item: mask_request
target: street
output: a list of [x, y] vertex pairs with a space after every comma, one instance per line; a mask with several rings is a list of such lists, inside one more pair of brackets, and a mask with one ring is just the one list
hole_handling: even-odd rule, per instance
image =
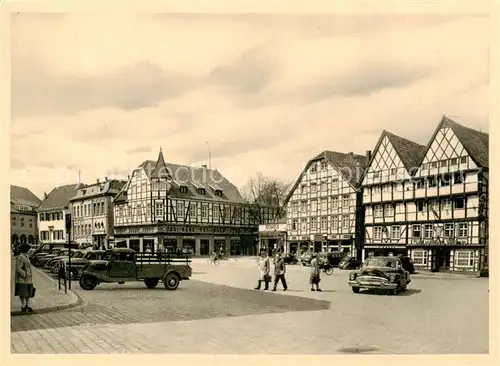
[[13, 353], [220, 353], [317, 354], [368, 353], [404, 354], [461, 353], [488, 353], [488, 278], [433, 275], [414, 275], [406, 293], [394, 296], [364, 292], [353, 294], [347, 283], [348, 271], [336, 270], [330, 277], [322, 273], [321, 293], [309, 291], [308, 268], [300, 266], [287, 266], [288, 291], [284, 293], [279, 285], [277, 292], [255, 290], [257, 271], [254, 258], [223, 261], [219, 266], [208, 265], [204, 259], [193, 259], [193, 280], [182, 282], [177, 291], [166, 291], [161, 284], [155, 290], [148, 290], [143, 283], [102, 284], [92, 291], [82, 291], [75, 282], [72, 289], [87, 302], [86, 307], [56, 312], [11, 317], [11, 348]]

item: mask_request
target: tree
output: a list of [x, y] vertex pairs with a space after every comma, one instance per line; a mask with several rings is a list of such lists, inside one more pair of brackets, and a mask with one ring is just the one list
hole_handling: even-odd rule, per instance
[[243, 198], [251, 205], [250, 210], [250, 218], [260, 223], [272, 222], [284, 217], [286, 213], [283, 206], [286, 198], [291, 187], [292, 183], [282, 181], [265, 176], [261, 173], [259, 173], [254, 177], [250, 178], [248, 182], [243, 187], [241, 191]]

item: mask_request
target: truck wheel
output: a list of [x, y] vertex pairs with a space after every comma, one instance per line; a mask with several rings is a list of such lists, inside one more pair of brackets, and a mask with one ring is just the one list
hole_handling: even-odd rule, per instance
[[79, 283], [81, 288], [85, 290], [93, 290], [97, 285], [97, 280], [95, 277], [88, 275], [83, 275], [80, 279]]
[[360, 292], [360, 288], [358, 287], [352, 287], [352, 292], [356, 294]]
[[180, 282], [180, 278], [178, 274], [173, 272], [170, 272], [165, 276], [163, 280], [165, 288], [168, 290], [174, 290], [178, 288]]
[[147, 287], [147, 288], [152, 289], [156, 287], [159, 281], [159, 279], [157, 278], [146, 278], [144, 281]]

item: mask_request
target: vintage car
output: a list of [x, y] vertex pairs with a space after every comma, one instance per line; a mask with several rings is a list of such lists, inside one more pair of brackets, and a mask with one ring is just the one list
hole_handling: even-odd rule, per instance
[[69, 264], [69, 259], [65, 258], [60, 261], [59, 268], [61, 271], [61, 277], [71, 278], [73, 280], [80, 278], [82, 270], [89, 261], [94, 260], [100, 260], [105, 252], [104, 250], [91, 250], [83, 253], [83, 257], [74, 258], [73, 256], [71, 259], [71, 270]]
[[[44, 269], [49, 270], [51, 269], [53, 264], [59, 260], [69, 255], [69, 249], [63, 249], [58, 252], [57, 256], [50, 258], [44, 263]], [[44, 260], [48, 258], [47, 255], [44, 259]]]
[[46, 262], [47, 263], [54, 258], [60, 256], [61, 254], [59, 253], [67, 253], [67, 249], [63, 248], [58, 248], [51, 250], [49, 254], [43, 256], [38, 258], [38, 260], [35, 265], [37, 267], [45, 267]]
[[132, 281], [144, 281], [146, 287], [151, 289], [156, 287], [161, 279], [166, 290], [174, 290], [178, 288], [181, 280], [189, 280], [192, 274], [190, 254], [186, 253], [173, 254], [161, 252], [155, 253], [148, 252], [144, 253], [136, 253], [134, 250], [126, 248], [114, 248], [105, 251], [102, 260], [95, 260], [91, 261], [83, 268], [79, 282], [81, 288], [85, 290], [91, 290], [101, 283], [110, 283], [117, 282], [120, 284]]
[[[46, 256], [58, 253], [61, 250], [68, 246], [68, 244], [62, 243], [44, 243], [38, 247], [35, 251], [31, 253], [29, 257], [31, 262], [35, 266], [39, 266], [39, 261]], [[75, 244], [71, 244], [71, 247], [77, 249], [79, 245]]]
[[69, 255], [71, 255], [71, 260], [73, 261], [79, 258], [83, 258], [84, 254], [86, 253], [81, 250], [72, 250], [71, 253], [67, 253], [66, 255], [63, 255], [53, 258], [45, 267], [49, 266], [52, 273], [58, 273], [61, 267], [61, 263], [65, 262], [64, 261], [69, 259]]
[[388, 256], [390, 257], [374, 257], [366, 259], [359, 270], [354, 272], [351, 272], [349, 276], [349, 283], [354, 293], [359, 293], [360, 289], [375, 289], [388, 291], [395, 296], [399, 291], [404, 292], [410, 282], [410, 276], [408, 271], [403, 268], [401, 260], [397, 257]]
[[338, 265], [339, 269], [345, 270], [349, 270], [358, 269], [362, 262], [355, 257], [347, 256], [343, 258], [342, 258], [339, 263]]
[[286, 264], [290, 264], [294, 265], [298, 263], [299, 261], [297, 257], [294, 254], [288, 253], [284, 255], [284, 260]]

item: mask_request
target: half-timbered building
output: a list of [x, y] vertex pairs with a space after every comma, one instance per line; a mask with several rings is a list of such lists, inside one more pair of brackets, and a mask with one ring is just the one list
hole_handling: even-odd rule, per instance
[[[205, 166], [195, 167], [166, 163], [161, 149], [157, 161], [147, 160], [134, 169], [127, 183], [114, 200], [115, 224], [115, 245], [128, 247], [138, 251], [143, 251], [148, 247], [154, 251], [160, 249], [184, 249], [196, 255], [207, 255], [222, 247], [226, 253], [235, 255], [253, 254], [257, 251], [258, 224], [250, 213], [251, 206], [244, 201], [237, 188], [217, 170], [209, 169]], [[270, 220], [272, 214], [268, 212]]]
[[487, 264], [488, 249], [488, 134], [465, 127], [443, 116], [428, 144], [424, 146], [384, 131], [378, 142], [368, 168], [362, 180], [363, 194], [363, 203], [365, 210], [365, 229], [364, 256], [399, 254], [410, 255], [418, 269], [438, 271], [448, 270], [461, 271], [477, 271]]
[[363, 220], [361, 206], [361, 195], [358, 182], [366, 167], [367, 156], [350, 153], [344, 153], [329, 151], [324, 151], [310, 160], [295, 183], [285, 201], [287, 213], [287, 245], [286, 250], [290, 252], [305, 251], [339, 251], [350, 252], [354, 255], [360, 255], [360, 245], [363, 240]]
[[463, 126], [443, 116], [425, 150], [415, 175], [415, 201], [412, 205], [413, 211], [407, 218], [411, 226], [408, 241], [409, 252], [416, 266], [422, 269], [438, 271], [448, 270], [457, 271], [479, 271], [488, 264], [488, 219], [489, 135], [485, 133]]
[[364, 229], [363, 258], [378, 255], [407, 254], [408, 232], [407, 217], [415, 211], [415, 201], [413, 175], [425, 148], [424, 146], [396, 135], [384, 130], [381, 135], [374, 149], [366, 170], [361, 180], [363, 196], [364, 220]]

